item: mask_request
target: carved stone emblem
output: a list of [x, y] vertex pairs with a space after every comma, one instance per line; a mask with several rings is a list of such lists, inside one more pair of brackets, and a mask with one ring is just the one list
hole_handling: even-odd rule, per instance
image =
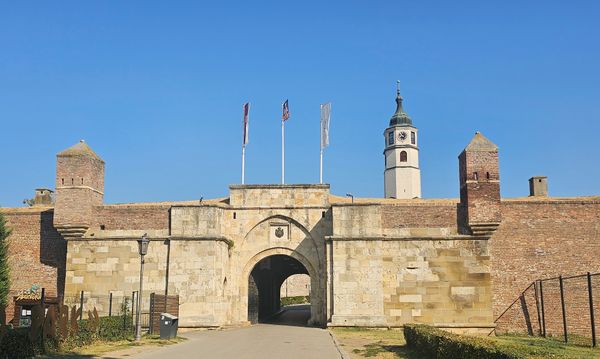
[[279, 227], [275, 230], [275, 235], [277, 238], [281, 238], [284, 234], [284, 232], [283, 228]]

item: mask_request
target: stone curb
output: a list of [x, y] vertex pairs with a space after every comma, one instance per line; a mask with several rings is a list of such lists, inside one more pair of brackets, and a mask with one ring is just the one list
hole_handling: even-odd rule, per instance
[[331, 331], [327, 330], [329, 333], [339, 354], [341, 359], [351, 359], [349, 355], [343, 350], [341, 346], [337, 340], [335, 336]]

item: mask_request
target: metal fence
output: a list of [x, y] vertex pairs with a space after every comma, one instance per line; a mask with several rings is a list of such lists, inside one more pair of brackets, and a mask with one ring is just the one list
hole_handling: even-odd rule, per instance
[[[134, 291], [126, 295], [122, 292], [117, 291], [108, 293], [104, 295], [82, 291], [76, 296], [72, 296], [64, 297], [63, 303], [70, 307], [82, 308], [80, 319], [87, 319], [89, 310], [93, 312], [95, 308], [100, 317], [120, 316], [125, 315], [129, 316], [134, 319], [131, 321], [135, 326], [137, 313], [138, 299], [138, 292]], [[143, 297], [140, 313], [140, 320], [142, 329], [147, 329], [150, 327], [149, 298]]]
[[583, 275], [561, 276], [537, 280], [524, 290], [514, 302], [496, 319], [497, 331], [526, 331], [531, 335], [559, 338], [565, 342], [597, 347], [597, 334], [599, 324], [596, 319], [600, 314], [600, 273], [588, 273]]

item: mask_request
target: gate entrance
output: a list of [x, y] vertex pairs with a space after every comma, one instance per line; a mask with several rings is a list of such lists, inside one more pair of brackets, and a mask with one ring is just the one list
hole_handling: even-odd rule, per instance
[[302, 263], [296, 259], [290, 256], [277, 254], [264, 258], [255, 265], [250, 274], [248, 280], [248, 319], [251, 323], [266, 322], [293, 325], [306, 325], [311, 316], [311, 312], [310, 305], [305, 305], [289, 307], [286, 311], [280, 312], [282, 308], [281, 297], [281, 287], [287, 278], [296, 274], [303, 274], [310, 275], [308, 271]]

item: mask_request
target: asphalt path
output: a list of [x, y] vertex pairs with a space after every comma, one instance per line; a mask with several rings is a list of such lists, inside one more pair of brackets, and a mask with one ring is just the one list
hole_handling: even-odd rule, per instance
[[247, 359], [263, 358], [308, 359], [312, 358], [327, 359], [339, 359], [341, 356], [328, 331], [324, 329], [304, 326], [310, 314], [308, 306], [293, 306], [287, 308], [280, 314], [266, 323], [238, 329], [190, 332], [183, 335], [189, 339], [181, 344], [162, 347], [158, 349], [129, 356], [130, 358], [143, 359], [166, 358], [170, 359], [181, 358], [224, 358]]

